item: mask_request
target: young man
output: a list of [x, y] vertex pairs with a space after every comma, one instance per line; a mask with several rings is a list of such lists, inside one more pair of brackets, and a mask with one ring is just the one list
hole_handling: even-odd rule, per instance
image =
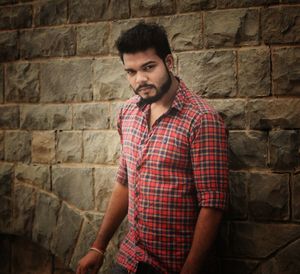
[[118, 130], [121, 138], [122, 150], [116, 184], [108, 208], [96, 239], [88, 254], [80, 260], [76, 274], [85, 274], [89, 268], [96, 274], [103, 262], [104, 253], [109, 241], [128, 212], [129, 231], [122, 243], [116, 259], [116, 265], [111, 273], [172, 273], [191, 274], [200, 272], [207, 253], [215, 238], [227, 200], [228, 176], [227, 140], [225, 127], [217, 112], [200, 97], [189, 91], [183, 82], [171, 72], [174, 62], [165, 30], [160, 25], [140, 23], [121, 35], [116, 43], [130, 84], [135, 94], [121, 109], [118, 121]]

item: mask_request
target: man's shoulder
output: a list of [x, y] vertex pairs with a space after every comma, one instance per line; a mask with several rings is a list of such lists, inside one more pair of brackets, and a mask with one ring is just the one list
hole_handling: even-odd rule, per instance
[[139, 96], [137, 95], [136, 95], [132, 97], [123, 103], [122, 103], [120, 108], [123, 114], [134, 110], [138, 109], [138, 104], [140, 100]]

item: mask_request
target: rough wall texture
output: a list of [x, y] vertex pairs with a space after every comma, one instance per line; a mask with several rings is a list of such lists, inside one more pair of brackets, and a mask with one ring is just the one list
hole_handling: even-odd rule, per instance
[[[115, 124], [117, 109], [131, 94], [114, 47], [114, 41], [121, 31], [141, 20], [159, 22], [166, 27], [176, 59], [175, 73], [179, 74], [195, 92], [202, 94], [218, 109], [225, 119], [229, 130], [231, 179], [230, 184], [231, 197], [230, 209], [222, 226], [219, 241], [221, 264], [220, 273], [253, 274], [300, 273], [300, 159], [299, 155], [300, 139], [300, 4], [298, 0], [196, 0], [143, 1], [139, 0], [58, 0], [48, 1], [0, 0], [0, 233], [26, 236], [60, 258], [64, 265], [74, 269], [79, 258], [84, 254], [94, 238], [114, 182], [120, 146]], [[106, 273], [122, 233], [121, 228], [110, 245], [105, 266], [101, 272]]]

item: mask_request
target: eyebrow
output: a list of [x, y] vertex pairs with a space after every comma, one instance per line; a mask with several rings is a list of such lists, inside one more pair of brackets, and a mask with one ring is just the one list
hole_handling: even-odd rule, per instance
[[[149, 61], [147, 62], [143, 64], [142, 64], [141, 68], [143, 68], [149, 65], [153, 65], [151, 64], [155, 65], [157, 63], [154, 61]], [[128, 71], [136, 71], [134, 69], [130, 68], [126, 68], [123, 70]]]

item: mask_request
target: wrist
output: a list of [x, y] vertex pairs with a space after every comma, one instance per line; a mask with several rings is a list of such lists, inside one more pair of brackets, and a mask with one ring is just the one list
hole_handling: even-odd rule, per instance
[[105, 250], [100, 249], [96, 247], [92, 246], [89, 250], [96, 253], [102, 257], [106, 256], [105, 255]]

